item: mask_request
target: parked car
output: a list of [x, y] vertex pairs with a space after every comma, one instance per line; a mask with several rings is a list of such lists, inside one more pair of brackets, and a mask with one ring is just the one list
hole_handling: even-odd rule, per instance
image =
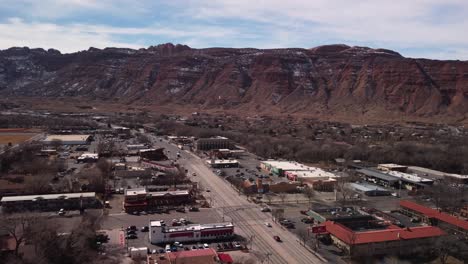
[[268, 227], [272, 227], [271, 223], [267, 222], [265, 222], [265, 225]]
[[261, 210], [261, 212], [270, 212], [271, 210], [271, 209], [267, 207], [263, 207]]
[[149, 227], [148, 226], [144, 226], [141, 228], [141, 232], [148, 232], [149, 231]]
[[279, 236], [275, 235], [273, 238], [278, 242], [281, 242], [281, 238]]
[[127, 229], [127, 231], [132, 230], [136, 231], [137, 229], [138, 228], [134, 225], [130, 226], [128, 226]]
[[134, 230], [127, 230], [126, 233], [127, 235], [132, 234], [136, 234], [136, 231]]
[[59, 216], [63, 216], [67, 213], [66, 212], [63, 208], [59, 210], [58, 213]]
[[176, 211], [178, 212], [185, 213], [185, 208], [177, 208]]
[[138, 238], [136, 234], [127, 234], [126, 237], [126, 239], [137, 239]]
[[204, 249], [209, 248], [209, 246], [206, 242], [204, 245], [203, 243], [203, 248], [206, 248]]
[[194, 212], [199, 211], [199, 208], [195, 207], [191, 207], [190, 206], [189, 211]]
[[193, 250], [197, 250], [197, 246], [194, 245], [190, 248]]

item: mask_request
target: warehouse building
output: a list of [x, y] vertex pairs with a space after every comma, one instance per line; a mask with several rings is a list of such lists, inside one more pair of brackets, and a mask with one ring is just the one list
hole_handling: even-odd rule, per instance
[[132, 189], [126, 189], [125, 194], [123, 205], [126, 212], [142, 211], [146, 211], [150, 209], [155, 209], [159, 207], [169, 206], [182, 205], [188, 204], [192, 202], [192, 198], [191, 191], [187, 190], [168, 191], [156, 192], [150, 192], [145, 188], [136, 188]]
[[42, 142], [45, 144], [54, 144], [54, 142], [59, 142], [64, 145], [85, 145], [89, 144], [92, 140], [92, 136], [90, 135], [48, 135]]
[[449, 215], [438, 210], [427, 207], [407, 200], [402, 200], [404, 201], [400, 201], [401, 212], [406, 215], [411, 216], [411, 217], [416, 216], [423, 220], [426, 223], [431, 225], [440, 227], [448, 232], [462, 234], [468, 239], [468, 221], [460, 219], [454, 216]]
[[180, 226], [166, 226], [164, 222], [160, 220], [158, 221], [150, 221], [149, 239], [151, 244], [161, 244], [177, 242], [186, 242], [190, 241], [197, 242], [202, 241], [225, 240], [232, 238], [234, 234], [234, 225], [230, 222], [207, 224], [195, 224]]
[[198, 151], [205, 151], [215, 149], [231, 149], [235, 148], [233, 142], [229, 139], [225, 137], [217, 136], [219, 137], [207, 138], [201, 138], [197, 140], [196, 139], [195, 146]]
[[101, 205], [94, 192], [86, 192], [84, 193], [71, 193], [53, 194], [37, 195], [15, 196], [9, 196], [3, 197], [0, 201], [3, 212], [26, 211], [56, 211], [60, 209], [71, 210], [75, 210], [91, 208], [99, 208]]

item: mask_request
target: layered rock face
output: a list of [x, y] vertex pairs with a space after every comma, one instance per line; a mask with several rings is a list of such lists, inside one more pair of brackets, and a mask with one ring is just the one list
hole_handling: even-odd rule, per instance
[[251, 111], [267, 111], [272, 107], [286, 113], [330, 113], [351, 112], [358, 114], [387, 111], [419, 116], [446, 115], [463, 115], [468, 113], [468, 62], [456, 61], [442, 61], [406, 58], [393, 51], [341, 45], [322, 46], [310, 49], [241, 49], [219, 48], [195, 49], [182, 45], [165, 44], [138, 50], [117, 48], [95, 49], [69, 54], [62, 54], [56, 50], [12, 48], [0, 52], [0, 96], [70, 97], [79, 96], [126, 103], [159, 104], [177, 103], [209, 108], [240, 109]]

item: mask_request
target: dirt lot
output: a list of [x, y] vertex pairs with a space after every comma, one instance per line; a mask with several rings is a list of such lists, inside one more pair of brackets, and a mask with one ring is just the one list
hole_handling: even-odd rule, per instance
[[9, 143], [16, 144], [23, 142], [33, 137], [38, 134], [30, 133], [0, 133], [0, 145], [5, 145]]

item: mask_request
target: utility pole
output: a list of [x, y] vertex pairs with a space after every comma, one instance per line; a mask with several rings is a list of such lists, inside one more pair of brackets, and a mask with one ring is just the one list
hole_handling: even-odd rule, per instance
[[251, 250], [253, 250], [253, 240], [255, 236], [253, 235], [251, 235], [249, 239], [250, 249]]

